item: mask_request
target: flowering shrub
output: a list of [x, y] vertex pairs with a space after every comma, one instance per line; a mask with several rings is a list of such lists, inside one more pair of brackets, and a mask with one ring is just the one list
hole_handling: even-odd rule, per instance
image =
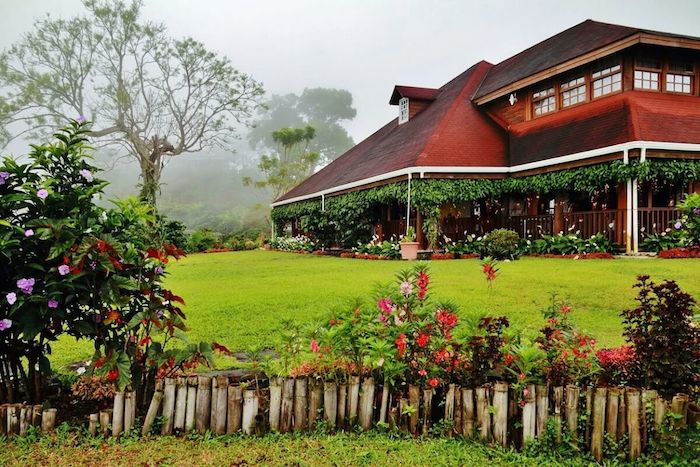
[[29, 401], [41, 400], [42, 377], [50, 371], [50, 344], [63, 334], [93, 340], [95, 351], [90, 372], [101, 375], [122, 388], [130, 384], [136, 389], [151, 381], [156, 372], [166, 374], [210, 359], [211, 347], [204, 344], [185, 344], [178, 349], [165, 347], [185, 328], [182, 299], [163, 287], [162, 281], [169, 258], [177, 258], [183, 252], [158, 240], [156, 219], [149, 207], [134, 200], [119, 201], [114, 209], [106, 210], [93, 203], [107, 183], [95, 177], [97, 169], [89, 164], [85, 135], [89, 131], [83, 123], [73, 122], [70, 127], [57, 133], [53, 144], [35, 146], [26, 164], [6, 157], [0, 166], [0, 322], [0, 396], [7, 398], [6, 385], [15, 385], [14, 394], [25, 388]]
[[361, 244], [352, 250], [357, 253], [381, 256], [390, 259], [401, 259], [400, 245], [399, 242], [393, 242], [387, 241], [379, 242], [375, 237], [372, 241], [366, 244]]
[[694, 312], [695, 300], [688, 294], [682, 291], [674, 281], [665, 281], [657, 284], [649, 280], [649, 276], [639, 276], [635, 286], [639, 291], [637, 299], [639, 304], [635, 309], [626, 310], [622, 313], [624, 330], [623, 335], [633, 347], [639, 374], [639, 384], [645, 387], [656, 389], [665, 396], [671, 396], [678, 392], [697, 393], [700, 381], [700, 331], [691, 321]]
[[448, 253], [453, 253], [457, 255], [480, 255], [483, 249], [483, 239], [472, 234], [468, 234], [463, 242], [454, 242], [450, 239], [444, 236], [444, 250]]
[[516, 259], [519, 255], [519, 243], [520, 239], [518, 233], [512, 230], [504, 229], [496, 229], [485, 235], [482, 240], [482, 254], [499, 260], [508, 259]]
[[317, 246], [315, 241], [303, 235], [299, 235], [294, 237], [277, 237], [270, 241], [272, 248], [283, 251], [301, 251], [312, 252]]
[[609, 253], [613, 251], [613, 244], [606, 236], [601, 233], [595, 234], [589, 238], [583, 239], [577, 232], [566, 234], [561, 233], [553, 236], [546, 235], [539, 239], [532, 241], [527, 239], [524, 243], [523, 250], [524, 254], [546, 254], [567, 255], [597, 253]]
[[627, 345], [623, 345], [616, 348], [604, 349], [599, 350], [596, 354], [601, 370], [599, 383], [610, 386], [623, 386], [637, 383], [639, 379], [636, 357], [634, 347]]
[[689, 254], [681, 251], [666, 255], [659, 255], [662, 257], [698, 257], [693, 254], [695, 247], [700, 247], [700, 194], [695, 193], [686, 195], [686, 198], [678, 206], [681, 211], [681, 217], [670, 222], [671, 225], [661, 233], [646, 235], [640, 245], [645, 251], [660, 252], [671, 249], [688, 249]]

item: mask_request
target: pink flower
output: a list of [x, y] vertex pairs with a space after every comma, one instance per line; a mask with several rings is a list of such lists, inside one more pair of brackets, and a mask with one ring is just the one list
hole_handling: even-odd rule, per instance
[[24, 233], [25, 237], [30, 237], [34, 235], [34, 231], [31, 229], [26, 229]]
[[43, 200], [47, 198], [49, 194], [47, 190], [43, 188], [41, 189], [39, 189], [36, 194], [38, 198], [39, 198]]
[[385, 315], [381, 314], [378, 316], [378, 320], [381, 322], [386, 322], [386, 318], [387, 319]]
[[523, 373], [521, 373], [518, 375], [518, 379], [520, 380], [524, 380], [526, 377], [527, 376]]
[[89, 183], [93, 181], [94, 179], [92, 172], [86, 169], [83, 169], [79, 171], [79, 174]]
[[523, 391], [523, 396], [525, 397], [529, 396], [530, 391], [526, 388]]
[[411, 282], [407, 281], [405, 281], [400, 284], [400, 289], [401, 293], [405, 296], [407, 296], [411, 294], [413, 290], [413, 286]]
[[387, 298], [383, 298], [379, 300], [378, 300], [377, 304], [381, 311], [385, 314], [390, 314], [392, 310], [392, 304], [391, 299]]
[[54, 308], [52, 309], [58, 308], [59, 303], [58, 301], [54, 299], [50, 299], [47, 304], [49, 308]]
[[429, 385], [434, 388], [435, 386], [436, 388], [439, 384], [439, 380], [436, 378], [431, 378], [428, 382]]
[[58, 266], [58, 271], [60, 275], [64, 276], [70, 273], [70, 267], [67, 265], [62, 265]]
[[16, 284], [19, 289], [24, 293], [27, 294], [31, 294], [33, 290], [33, 286], [35, 285], [35, 279], [33, 278], [23, 278], [18, 280]]
[[418, 374], [422, 377], [423, 377], [427, 375], [427, 371], [424, 369], [420, 369], [418, 372]]
[[13, 305], [16, 302], [17, 298], [16, 293], [12, 292], [11, 292], [7, 294], [6, 295], [6, 300], [9, 305]]
[[0, 320], [0, 331], [3, 331], [10, 328], [12, 324], [12, 321], [9, 319], [4, 319]]
[[320, 347], [317, 341], [316, 340], [312, 340], [310, 344], [310, 348], [312, 352], [317, 353], [320, 351]]

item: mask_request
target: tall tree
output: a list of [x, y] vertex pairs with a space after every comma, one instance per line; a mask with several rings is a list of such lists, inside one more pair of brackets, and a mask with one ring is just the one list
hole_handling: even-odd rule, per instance
[[153, 205], [156, 201], [162, 172], [169, 157], [213, 147], [227, 148], [238, 133], [240, 126], [248, 124], [259, 105], [264, 90], [258, 82], [234, 68], [228, 59], [213, 52], [192, 38], [172, 39], [164, 26], [140, 18], [141, 0], [133, 0], [128, 5], [122, 1], [83, 0], [89, 15], [63, 20], [47, 16], [37, 20], [32, 31], [0, 55], [0, 123], [5, 129], [0, 140], [50, 131], [63, 124], [66, 119], [82, 116], [94, 122], [92, 135], [99, 144], [120, 146], [125, 154], [138, 160], [141, 172], [141, 197]]
[[250, 177], [244, 177], [244, 184], [249, 185], [253, 184], [259, 188], [269, 188], [272, 192], [275, 199], [302, 181], [311, 174], [319, 159], [319, 153], [310, 150], [310, 146], [315, 136], [315, 129], [309, 125], [303, 128], [282, 128], [272, 132], [271, 137], [277, 147], [275, 151], [268, 155], [263, 155], [258, 166], [265, 178], [254, 182]]
[[319, 154], [319, 164], [324, 165], [330, 162], [354, 145], [353, 140], [342, 125], [346, 121], [352, 120], [356, 115], [356, 109], [352, 107], [353, 101], [352, 95], [348, 90], [323, 88], [306, 88], [299, 97], [295, 94], [273, 95], [266, 104], [266, 109], [262, 112], [253, 129], [249, 132], [249, 141], [252, 147], [260, 150], [276, 148], [276, 143], [272, 136], [274, 131], [280, 128], [296, 128], [308, 125], [314, 127], [316, 131], [314, 139], [310, 142], [309, 149]]

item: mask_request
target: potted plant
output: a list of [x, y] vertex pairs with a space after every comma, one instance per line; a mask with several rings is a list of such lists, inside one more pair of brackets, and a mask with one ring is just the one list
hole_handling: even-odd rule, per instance
[[401, 255], [402, 259], [407, 260], [416, 260], [418, 256], [419, 243], [415, 241], [415, 231], [413, 227], [408, 227], [406, 235], [401, 239], [400, 243]]

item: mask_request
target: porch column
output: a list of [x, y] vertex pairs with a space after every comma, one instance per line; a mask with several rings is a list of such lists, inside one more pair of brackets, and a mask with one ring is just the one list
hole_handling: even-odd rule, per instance
[[627, 185], [619, 182], [616, 187], [617, 199], [617, 210], [619, 214], [616, 218], [615, 225], [615, 242], [619, 245], [627, 245], [627, 232], [628, 232], [626, 220], [629, 215], [627, 211]]
[[690, 182], [688, 193], [691, 194], [693, 193], [700, 194], [700, 180]]
[[534, 194], [527, 194], [527, 212], [529, 216], [538, 216], [539, 199], [538, 195]]
[[419, 249], [425, 249], [424, 243], [423, 222], [423, 218], [422, 214], [420, 210], [416, 209], [416, 241], [419, 245]]
[[553, 235], [557, 235], [565, 230], [564, 227], [564, 214], [563, 210], [565, 201], [564, 195], [560, 192], [555, 193], [554, 213], [553, 224]]

